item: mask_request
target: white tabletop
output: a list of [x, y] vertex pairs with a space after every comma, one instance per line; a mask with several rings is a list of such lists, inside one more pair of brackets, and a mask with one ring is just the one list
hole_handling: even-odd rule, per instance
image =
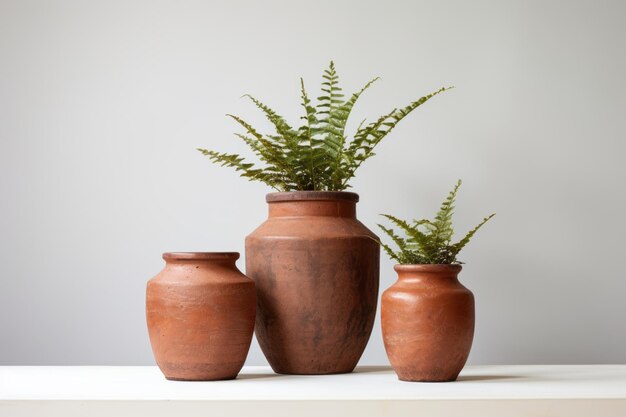
[[[280, 416], [282, 411], [304, 415], [325, 401], [326, 411], [315, 411], [328, 413], [328, 404], [343, 404], [341, 415], [352, 412], [368, 415], [367, 410], [377, 415], [396, 406], [395, 415], [402, 415], [402, 411], [430, 410], [431, 415], [440, 415], [429, 407], [434, 404], [453, 406], [463, 410], [465, 416], [474, 415], [470, 407], [482, 403], [486, 408], [507, 404], [520, 410], [534, 402], [529, 412], [534, 412], [542, 404], [561, 409], [570, 416], [584, 409], [585, 401], [594, 411], [603, 406], [603, 415], [626, 416], [626, 365], [544, 365], [539, 366], [499, 365], [466, 367], [456, 383], [412, 383], [399, 381], [389, 367], [360, 367], [352, 374], [317, 376], [287, 376], [274, 374], [269, 367], [245, 367], [236, 380], [209, 382], [182, 382], [166, 380], [157, 368], [152, 366], [104, 367], [0, 367], [0, 411], [9, 404], [17, 416], [21, 407], [42, 407], [45, 402], [58, 408], [62, 402], [71, 408], [71, 401], [85, 404], [112, 401], [121, 407], [124, 402], [135, 402], [134, 407], [144, 404], [159, 403], [158, 410], [165, 412], [164, 401], [171, 407], [176, 403], [192, 402], [198, 406], [198, 410], [216, 410], [217, 403], [222, 411], [229, 409], [242, 412], [251, 407], [260, 415]], [[484, 407], [476, 410], [477, 415], [489, 415]], [[69, 409], [62, 409], [57, 415], [73, 415]], [[275, 410], [263, 410], [270, 403], [277, 405]], [[307, 408], [297, 412], [298, 402]], [[517, 415], [508, 408], [504, 408], [510, 416]], [[55, 414], [44, 409], [47, 415]]]

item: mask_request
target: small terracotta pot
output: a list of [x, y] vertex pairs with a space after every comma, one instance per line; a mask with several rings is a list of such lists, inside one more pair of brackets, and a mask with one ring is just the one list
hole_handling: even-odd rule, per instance
[[255, 320], [255, 284], [237, 269], [235, 262], [239, 257], [238, 253], [217, 252], [213, 253], [164, 253], [163, 258], [166, 262], [165, 268], [148, 282], [146, 296], [146, 316], [152, 349], [157, 363], [167, 379], [176, 380], [218, 380], [235, 378], [244, 364], [250, 346]]
[[327, 374], [352, 372], [367, 345], [374, 322], [378, 295], [380, 250], [376, 236], [356, 218], [357, 194], [348, 192], [292, 192], [267, 194], [266, 200], [269, 204], [269, 218], [246, 238], [246, 273], [257, 285], [257, 305], [256, 336], [263, 352], [274, 371], [283, 374]]
[[393, 268], [398, 274], [398, 281], [383, 293], [381, 305], [382, 318], [382, 330], [385, 348], [391, 364], [400, 380], [432, 382], [454, 381], [464, 366], [469, 355], [473, 339], [475, 318], [473, 294], [459, 282], [457, 276], [463, 267], [455, 265], [397, 265]]

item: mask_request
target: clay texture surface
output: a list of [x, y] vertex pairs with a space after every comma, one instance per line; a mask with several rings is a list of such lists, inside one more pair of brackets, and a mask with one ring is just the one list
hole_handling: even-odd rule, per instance
[[160, 273], [148, 282], [146, 297], [146, 316], [152, 349], [158, 365], [168, 380], [215, 380], [235, 378], [245, 362], [252, 338], [255, 318], [256, 299], [254, 282], [237, 270], [235, 262], [239, 257], [238, 253], [165, 253], [163, 257], [167, 264]]
[[459, 282], [457, 276], [461, 269], [461, 265], [396, 265], [394, 268], [398, 274], [398, 281], [383, 293], [381, 304], [381, 317], [383, 337], [386, 351], [391, 364], [400, 379], [408, 381], [454, 381], [462, 369], [469, 355], [473, 339], [475, 316], [473, 294]]
[[257, 304], [256, 335], [262, 350], [275, 372], [286, 374], [326, 374], [351, 372], [359, 360], [369, 340], [377, 307], [380, 250], [374, 234], [356, 219], [357, 194], [345, 192], [291, 192], [268, 194], [269, 218], [246, 239], [246, 273], [257, 285]]

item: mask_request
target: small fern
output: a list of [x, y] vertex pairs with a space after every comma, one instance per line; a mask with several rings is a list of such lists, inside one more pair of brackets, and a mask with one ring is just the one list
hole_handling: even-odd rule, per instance
[[236, 154], [222, 153], [200, 148], [197, 149], [214, 163], [233, 168], [250, 180], [260, 181], [279, 191], [313, 190], [328, 191], [340, 191], [350, 187], [349, 182], [363, 162], [374, 155], [374, 149], [404, 117], [436, 95], [451, 88], [442, 88], [411, 103], [404, 108], [396, 109], [368, 124], [362, 122], [350, 141], [345, 129], [348, 119], [359, 97], [379, 79], [375, 78], [345, 100], [333, 61], [323, 73], [322, 92], [314, 107], [301, 78], [301, 104], [304, 109], [303, 124], [297, 128], [292, 128], [283, 117], [253, 96], [245, 95], [257, 107], [262, 111], [275, 129], [275, 135], [262, 134], [242, 119], [233, 115], [228, 115], [245, 130], [245, 134], [239, 133], [234, 134], [248, 145], [264, 165], [259, 167]]
[[470, 231], [457, 243], [451, 242], [454, 233], [452, 219], [457, 192], [461, 184], [461, 180], [459, 180], [452, 191], [447, 196], [433, 220], [415, 220], [411, 223], [387, 214], [382, 215], [402, 230], [406, 237], [399, 236], [395, 231], [380, 224], [378, 225], [384, 233], [388, 235], [398, 248], [395, 252], [389, 245], [379, 242], [390, 258], [401, 264], [446, 264], [461, 263], [457, 260], [457, 256], [478, 230], [482, 226], [496, 214], [494, 213], [483, 219], [475, 228]]

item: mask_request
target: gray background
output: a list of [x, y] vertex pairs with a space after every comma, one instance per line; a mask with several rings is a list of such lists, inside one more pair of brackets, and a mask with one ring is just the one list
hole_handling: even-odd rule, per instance
[[[295, 122], [300, 115], [298, 77], [305, 77], [313, 96], [327, 62], [334, 58], [347, 93], [358, 88], [374, 75], [383, 79], [362, 98], [350, 123], [351, 132], [362, 117], [372, 118], [447, 84], [457, 86], [412, 114], [380, 145], [376, 157], [363, 165], [352, 185], [360, 195], [359, 218], [373, 228], [381, 211], [404, 217], [431, 216], [458, 177], [464, 180], [457, 206], [456, 224], [462, 232], [493, 211], [498, 213], [464, 252], [462, 280], [477, 298], [477, 330], [470, 363], [622, 363], [626, 361], [624, 249], [626, 200], [624, 189], [626, 62], [626, 1], [460, 1], [456, 2], [376, 1], [243, 2], [173, 1], [0, 1], [0, 364], [153, 364], [144, 319], [145, 282], [162, 268], [161, 252], [176, 250], [243, 250], [244, 237], [266, 218], [265, 185], [246, 182], [233, 172], [212, 165], [193, 149], [200, 146], [250, 155], [232, 134], [238, 129], [224, 113], [235, 113], [266, 129], [262, 115], [240, 95], [252, 92]], [[383, 365], [386, 361], [378, 322], [361, 363]], [[381, 266], [381, 289], [395, 281], [391, 262], [385, 259]], [[255, 342], [247, 363], [266, 363]]]

